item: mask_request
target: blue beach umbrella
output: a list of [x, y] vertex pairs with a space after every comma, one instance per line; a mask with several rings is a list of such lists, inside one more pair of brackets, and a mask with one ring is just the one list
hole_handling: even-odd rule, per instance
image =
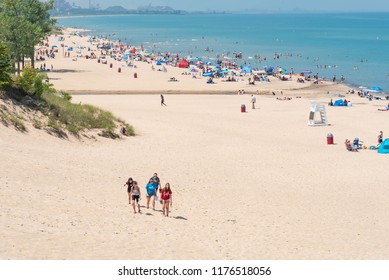
[[213, 73], [211, 72], [206, 72], [201, 76], [206, 77], [212, 77], [213, 75]]
[[382, 91], [382, 88], [378, 86], [372, 86], [374, 87], [370, 88], [370, 90], [375, 91]]

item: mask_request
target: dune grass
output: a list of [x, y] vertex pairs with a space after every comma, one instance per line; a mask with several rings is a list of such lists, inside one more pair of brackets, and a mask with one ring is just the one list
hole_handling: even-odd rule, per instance
[[128, 124], [114, 116], [111, 112], [106, 111], [91, 105], [71, 103], [68, 99], [63, 97], [63, 95], [57, 95], [56, 93], [46, 92], [42, 94], [41, 98], [44, 102], [47, 108], [46, 113], [49, 117], [50, 121], [52, 125], [57, 122], [58, 127], [58, 124], [71, 133], [78, 135], [81, 132], [87, 130], [98, 129], [102, 130], [101, 136], [113, 138], [119, 138], [119, 135], [115, 131], [118, 123], [126, 127], [129, 135], [134, 136], [135, 134], [134, 128]]

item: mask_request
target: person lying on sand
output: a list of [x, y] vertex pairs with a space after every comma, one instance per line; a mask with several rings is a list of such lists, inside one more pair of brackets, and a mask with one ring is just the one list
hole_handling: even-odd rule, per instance
[[389, 102], [388, 105], [383, 109], [378, 109], [378, 111], [389, 111]]

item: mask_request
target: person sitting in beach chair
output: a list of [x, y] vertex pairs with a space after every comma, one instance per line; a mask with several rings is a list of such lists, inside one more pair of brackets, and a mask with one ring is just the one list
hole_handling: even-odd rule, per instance
[[351, 144], [350, 140], [346, 139], [345, 141], [346, 149], [349, 151], [354, 152], [358, 152], [358, 149], [354, 148]]
[[363, 145], [363, 141], [360, 141], [358, 137], [354, 139], [353, 144], [353, 145], [355, 149], [361, 149]]

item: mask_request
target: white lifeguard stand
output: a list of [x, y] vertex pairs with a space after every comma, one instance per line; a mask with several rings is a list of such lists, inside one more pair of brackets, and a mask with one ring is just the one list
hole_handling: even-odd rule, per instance
[[325, 107], [323, 104], [321, 104], [311, 101], [310, 111], [308, 125], [311, 126], [327, 126], [328, 124], [328, 122]]

